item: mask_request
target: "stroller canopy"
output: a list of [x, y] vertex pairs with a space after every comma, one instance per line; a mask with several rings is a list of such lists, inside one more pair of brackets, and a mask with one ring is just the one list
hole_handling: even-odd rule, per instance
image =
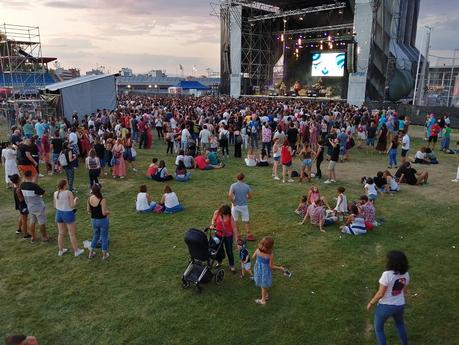
[[191, 258], [197, 260], [202, 261], [206, 261], [210, 259], [209, 250], [209, 243], [206, 235], [203, 231], [196, 229], [189, 229], [185, 234], [184, 240], [187, 245]]

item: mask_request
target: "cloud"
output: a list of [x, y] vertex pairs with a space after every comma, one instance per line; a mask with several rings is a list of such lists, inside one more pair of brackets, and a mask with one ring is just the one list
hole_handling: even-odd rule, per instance
[[60, 8], [65, 9], [84, 9], [89, 8], [88, 4], [85, 3], [81, 1], [46, 1], [44, 5], [48, 7]]
[[17, 8], [29, 7], [31, 6], [29, 2], [25, 1], [17, 0], [2, 0], [1, 5], [6, 7]]

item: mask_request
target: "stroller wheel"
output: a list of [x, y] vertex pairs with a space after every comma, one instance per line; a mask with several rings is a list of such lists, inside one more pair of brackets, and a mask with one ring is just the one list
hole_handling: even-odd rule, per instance
[[216, 285], [220, 285], [223, 281], [224, 279], [225, 271], [223, 269], [219, 269], [216, 273], [214, 277], [214, 280]]
[[202, 292], [202, 288], [198, 283], [196, 286], [198, 294], [201, 294]]
[[182, 277], [182, 287], [185, 289], [190, 287], [190, 282], [186, 280], [186, 279]]

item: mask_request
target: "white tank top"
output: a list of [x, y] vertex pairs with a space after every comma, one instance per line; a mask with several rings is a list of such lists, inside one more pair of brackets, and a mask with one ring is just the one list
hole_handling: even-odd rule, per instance
[[150, 206], [147, 197], [147, 193], [143, 193], [141, 192], [137, 194], [136, 206], [136, 210], [139, 211], [143, 211], [149, 209]]
[[57, 210], [62, 211], [71, 211], [74, 209], [72, 208], [70, 203], [70, 199], [73, 199], [73, 193], [67, 190], [59, 192], [59, 191], [54, 192], [54, 197], [56, 208]]

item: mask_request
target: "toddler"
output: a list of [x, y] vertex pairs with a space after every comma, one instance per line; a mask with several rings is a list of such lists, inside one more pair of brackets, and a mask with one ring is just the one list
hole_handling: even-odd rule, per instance
[[241, 265], [241, 279], [244, 278], [245, 273], [249, 274], [251, 279], [253, 279], [253, 275], [251, 269], [251, 264], [249, 252], [247, 248], [247, 243], [245, 240], [241, 241], [239, 239], [238, 244], [239, 250], [239, 254]]

